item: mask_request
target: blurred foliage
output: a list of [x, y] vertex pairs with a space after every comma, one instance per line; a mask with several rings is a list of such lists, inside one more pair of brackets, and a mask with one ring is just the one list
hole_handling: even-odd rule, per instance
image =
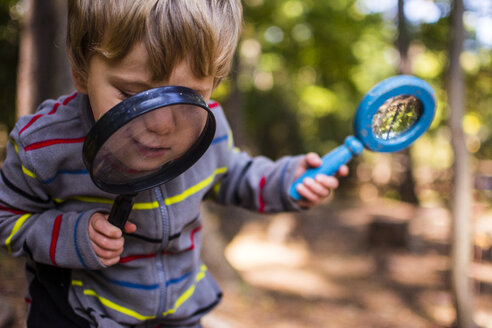
[[[265, 154], [274, 158], [287, 154], [314, 151], [324, 154], [342, 142], [345, 137], [352, 133], [352, 120], [359, 102], [365, 93], [378, 82], [398, 73], [399, 53], [394, 44], [397, 38], [396, 1], [358, 0], [317, 1], [313, 0], [244, 0], [244, 35], [238, 49], [239, 65], [236, 69], [238, 87], [244, 95], [245, 127], [253, 152]], [[444, 0], [425, 1], [406, 0], [406, 4], [417, 7], [423, 4], [427, 6], [416, 11], [423, 18], [409, 20], [408, 29], [410, 40], [409, 54], [414, 74], [428, 81], [435, 89], [438, 102], [436, 117], [429, 132], [410, 149], [420, 201], [441, 201], [449, 196], [450, 170], [453, 160], [447, 123], [449, 112], [446, 96], [446, 79], [450, 38], [450, 1]], [[491, 45], [482, 44], [477, 40], [475, 27], [468, 23], [466, 47], [461, 60], [466, 77], [466, 115], [463, 124], [467, 137], [468, 149], [476, 160], [492, 159], [492, 58]], [[371, 176], [367, 177], [365, 166], [353, 165], [359, 184], [364, 186], [364, 181], [370, 182], [373, 188], [366, 188], [367, 194], [388, 195], [397, 199], [394, 190], [384, 190], [404, 170], [393, 161], [385, 160], [389, 156], [365, 152], [358, 163], [371, 165]], [[482, 6], [472, 7], [468, 1], [466, 17], [478, 14], [484, 15]], [[217, 94], [219, 100], [226, 98], [232, 81], [228, 81]], [[425, 12], [434, 14], [434, 19], [426, 19]]]
[[[384, 50], [379, 48], [386, 38], [379, 33], [374, 33], [371, 29], [383, 30], [384, 20], [378, 15], [362, 15], [356, 11], [355, 1], [248, 0], [244, 2], [245, 23], [243, 37], [239, 46], [240, 62], [238, 82], [240, 90], [245, 94], [246, 127], [253, 144], [258, 146], [258, 152], [274, 157], [289, 153], [298, 153], [307, 150], [324, 152], [343, 139], [351, 128], [350, 120], [355, 111], [356, 101], [372, 83], [387, 75], [375, 65], [370, 67], [372, 71], [359, 69], [360, 57], [369, 57], [377, 63], [376, 57]], [[374, 42], [360, 42], [367, 37]]]

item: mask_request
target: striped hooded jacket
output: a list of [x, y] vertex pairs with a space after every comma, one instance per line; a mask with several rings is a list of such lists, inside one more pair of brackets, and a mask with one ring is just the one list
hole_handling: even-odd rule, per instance
[[[202, 158], [183, 174], [164, 185], [138, 194], [129, 220], [138, 226], [136, 234], [125, 235], [125, 247], [119, 263], [107, 268], [98, 259], [91, 246], [88, 234], [88, 220], [95, 211], [109, 211], [115, 195], [99, 190], [93, 183], [82, 161], [82, 145], [86, 135], [94, 123], [87, 96], [77, 93], [57, 99], [45, 101], [35, 115], [23, 117], [17, 123], [10, 135], [6, 160], [1, 167], [0, 196], [0, 243], [14, 256], [26, 257], [28, 280], [32, 280], [39, 267], [70, 268], [68, 301], [76, 313], [89, 321], [92, 326], [107, 327], [152, 327], [160, 324], [168, 326], [192, 326], [220, 301], [221, 292], [217, 284], [200, 260], [202, 218], [200, 214], [200, 202], [214, 191], [216, 201], [228, 205], [232, 204], [262, 212], [274, 212], [299, 209], [287, 196], [288, 186], [292, 183], [294, 171], [300, 160], [296, 157], [286, 157], [274, 162], [263, 157], [251, 157], [245, 153], [234, 150], [229, 126], [220, 106], [215, 101], [209, 104], [217, 123], [215, 139]], [[36, 302], [36, 298], [27, 295], [28, 302]]]

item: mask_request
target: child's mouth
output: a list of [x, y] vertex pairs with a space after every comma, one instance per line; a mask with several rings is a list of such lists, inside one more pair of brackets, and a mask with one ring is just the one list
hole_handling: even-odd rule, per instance
[[133, 143], [135, 146], [139, 154], [145, 157], [150, 158], [157, 158], [162, 156], [169, 152], [171, 149], [170, 147], [150, 146], [140, 142], [138, 140], [134, 139], [133, 138]]

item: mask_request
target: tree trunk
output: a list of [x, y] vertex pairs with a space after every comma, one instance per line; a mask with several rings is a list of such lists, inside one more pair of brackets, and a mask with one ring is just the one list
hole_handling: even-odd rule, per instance
[[450, 50], [450, 60], [448, 90], [448, 96], [450, 111], [450, 125], [454, 155], [454, 172], [451, 208], [453, 221], [452, 234], [452, 248], [451, 252], [452, 266], [452, 287], [457, 315], [457, 327], [462, 328], [469, 328], [473, 327], [472, 285], [469, 276], [469, 268], [472, 250], [471, 243], [471, 236], [470, 217], [472, 201], [472, 181], [470, 171], [469, 155], [466, 148], [465, 137], [462, 127], [462, 123], [464, 108], [464, 87], [463, 76], [460, 64], [460, 57], [463, 47], [464, 37], [463, 18], [464, 6], [462, 0], [453, 0], [452, 26], [451, 30], [452, 38]]
[[411, 67], [411, 63], [408, 52], [410, 43], [410, 40], [408, 31], [406, 18], [404, 12], [404, 0], [398, 0], [398, 36], [396, 41], [396, 45], [400, 55], [399, 70], [400, 74], [411, 74], [412, 70]]
[[235, 144], [240, 147], [245, 146], [245, 141], [243, 128], [244, 122], [244, 116], [242, 112], [243, 108], [243, 98], [242, 93], [239, 89], [238, 84], [238, 78], [240, 67], [239, 58], [239, 54], [236, 52], [233, 59], [230, 76], [231, 91], [228, 97], [224, 102], [224, 109], [228, 117], [234, 137]]
[[[401, 74], [412, 74], [411, 63], [411, 59], [408, 52], [410, 44], [410, 39], [408, 31], [406, 18], [404, 12], [404, 0], [398, 0], [398, 36], [396, 41], [396, 45], [400, 55], [399, 72]], [[415, 181], [413, 175], [413, 170], [410, 152], [408, 148], [400, 153], [396, 158], [403, 169], [402, 176], [402, 180], [398, 187], [401, 200], [413, 204], [418, 204], [418, 199], [415, 190]]]
[[23, 0], [22, 5], [26, 8], [21, 34], [17, 90], [17, 117], [33, 113], [42, 101], [48, 98], [56, 98], [73, 90], [71, 73], [65, 51], [66, 17], [67, 5], [66, 0]]

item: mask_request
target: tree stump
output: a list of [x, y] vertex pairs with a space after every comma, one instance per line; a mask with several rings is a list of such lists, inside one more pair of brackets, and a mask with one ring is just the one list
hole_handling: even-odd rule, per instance
[[382, 248], [401, 249], [408, 248], [409, 240], [409, 224], [408, 220], [384, 215], [375, 215], [368, 229], [368, 244], [370, 248]]

